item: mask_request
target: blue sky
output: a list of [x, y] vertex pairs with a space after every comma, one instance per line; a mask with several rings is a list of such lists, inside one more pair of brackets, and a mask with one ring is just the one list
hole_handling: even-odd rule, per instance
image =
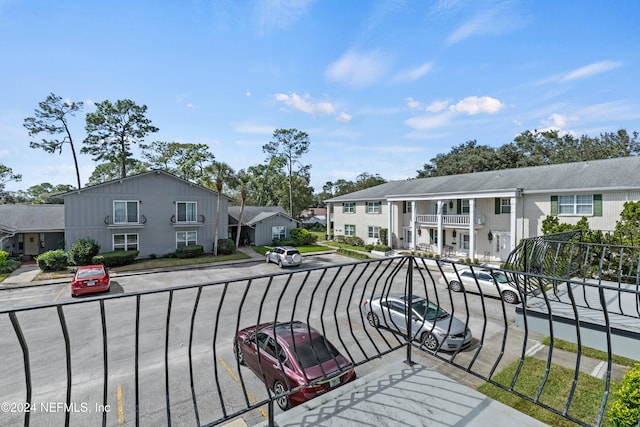
[[[77, 145], [84, 139], [84, 114], [93, 110], [95, 101], [129, 99], [148, 106], [147, 117], [161, 130], [145, 140], [208, 144], [217, 159], [239, 170], [265, 161], [262, 149], [277, 128], [294, 128], [308, 132], [312, 146], [301, 162], [311, 165], [312, 184], [318, 193], [326, 181], [353, 180], [364, 171], [391, 180], [411, 178], [433, 157], [469, 140], [498, 148], [525, 130], [550, 129], [593, 136], [623, 128], [640, 131], [640, 2], [632, 0], [495, 1], [491, 0], [341, 1], [274, 0], [92, 1], [0, 0], [0, 162], [23, 176], [22, 182], [6, 184], [9, 190], [24, 189], [43, 182], [75, 185], [75, 172], [69, 147], [54, 155], [29, 148], [29, 138], [22, 124], [49, 93], [85, 103], [85, 111], [70, 124]], [[89, 156], [80, 156], [81, 178], [84, 186], [96, 165]]]

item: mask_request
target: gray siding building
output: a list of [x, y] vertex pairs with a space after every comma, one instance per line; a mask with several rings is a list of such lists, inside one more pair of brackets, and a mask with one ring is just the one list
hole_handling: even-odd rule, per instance
[[[290, 217], [282, 207], [245, 206], [242, 219], [241, 236], [241, 244], [266, 245], [272, 245], [274, 239], [281, 239], [290, 237], [290, 231], [299, 225], [294, 219]], [[240, 211], [240, 206], [231, 206], [228, 210], [229, 212], [230, 234], [236, 235]]]
[[[66, 250], [78, 239], [89, 238], [99, 242], [102, 253], [114, 250], [138, 250], [142, 258], [154, 255], [161, 256], [174, 252], [179, 246], [200, 244], [207, 253], [213, 251], [218, 193], [163, 171], [155, 170], [66, 193], [60, 196], [64, 199], [64, 226]], [[218, 238], [228, 238], [228, 198], [222, 195]]]
[[24, 260], [29, 260], [46, 251], [64, 248], [64, 206], [59, 204], [23, 205], [4, 204], [0, 206], [0, 249], [6, 251], [12, 256], [18, 257]]

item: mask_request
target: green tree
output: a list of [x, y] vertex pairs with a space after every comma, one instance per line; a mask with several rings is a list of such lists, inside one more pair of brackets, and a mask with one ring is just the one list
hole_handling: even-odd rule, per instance
[[285, 170], [288, 178], [289, 196], [289, 212], [292, 217], [294, 216], [294, 205], [293, 178], [296, 167], [298, 172], [304, 173], [304, 171], [310, 169], [310, 165], [302, 165], [299, 161], [303, 154], [308, 153], [310, 144], [308, 133], [295, 129], [276, 129], [273, 134], [273, 140], [263, 146], [263, 151], [269, 155], [268, 162], [275, 161]]
[[213, 161], [214, 156], [209, 150], [208, 144], [198, 144], [156, 141], [149, 144], [140, 144], [143, 156], [149, 163], [151, 168], [156, 169], [161, 169], [174, 174], [186, 180], [196, 181], [204, 175], [204, 171], [206, 164]]
[[[116, 179], [121, 178], [121, 165], [117, 163], [109, 162], [97, 165], [90, 176], [88, 181], [88, 185], [95, 185]], [[131, 175], [142, 173], [148, 171], [150, 168], [149, 164], [145, 163], [133, 158], [127, 158], [127, 169]]]
[[63, 200], [54, 196], [73, 190], [76, 187], [66, 184], [60, 184], [55, 186], [47, 182], [29, 187], [26, 191], [20, 190], [16, 192], [15, 196], [21, 203], [42, 204], [62, 204]]
[[434, 158], [432, 158], [430, 164], [425, 164], [422, 170], [417, 171], [419, 178], [460, 174], [492, 170], [500, 167], [496, 151], [491, 147], [484, 145], [478, 145], [476, 141], [472, 140], [458, 146], [453, 147], [449, 153], [445, 154], [439, 154]]
[[112, 103], [108, 100], [96, 104], [97, 111], [86, 115], [86, 130], [88, 135], [84, 141], [85, 145], [80, 152], [92, 155], [94, 161], [104, 160], [120, 165], [120, 178], [127, 177], [128, 160], [133, 158], [132, 145], [141, 143], [148, 134], [159, 131], [145, 115], [147, 109], [146, 105], [139, 106], [130, 100], [126, 99]]
[[5, 191], [5, 186], [7, 182], [14, 181], [19, 182], [23, 177], [19, 174], [14, 173], [12, 169], [0, 163], [0, 199], [2, 199], [6, 202], [10, 198], [10, 194]]
[[29, 117], [25, 119], [23, 125], [28, 131], [31, 138], [43, 133], [56, 136], [50, 139], [46, 138], [42, 138], [40, 142], [34, 141], [30, 141], [30, 147], [36, 149], [41, 149], [49, 153], [53, 153], [57, 152], [61, 155], [64, 144], [69, 144], [73, 158], [76, 172], [77, 184], [77, 188], [81, 188], [81, 184], [80, 175], [76, 151], [69, 126], [69, 118], [82, 109], [83, 103], [66, 101], [51, 92], [44, 101], [39, 103], [39, 109], [35, 109], [35, 117]]
[[247, 195], [247, 205], [264, 206], [279, 206], [279, 200], [275, 190], [287, 185], [287, 178], [273, 162], [251, 166], [244, 170], [238, 172], [239, 179], [243, 180]]
[[222, 190], [223, 190], [224, 182], [234, 187], [236, 178], [235, 171], [227, 164], [223, 162], [214, 162], [204, 169], [205, 174], [202, 179], [202, 183], [210, 188], [211, 188], [211, 178], [212, 176], [215, 182], [215, 187], [218, 194], [216, 209], [216, 217], [214, 233], [214, 256], [217, 256], [218, 252], [219, 228], [221, 203], [223, 195]]

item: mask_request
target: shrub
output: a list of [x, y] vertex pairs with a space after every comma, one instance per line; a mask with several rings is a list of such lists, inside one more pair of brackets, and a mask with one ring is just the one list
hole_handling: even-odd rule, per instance
[[374, 245], [370, 244], [365, 244], [367, 245], [364, 245], [365, 250], [369, 252], [374, 249]]
[[66, 270], [68, 266], [68, 257], [66, 252], [61, 249], [44, 252], [38, 256], [37, 256], [36, 260], [39, 268], [43, 271], [59, 271]]
[[0, 265], [0, 274], [7, 274], [12, 272], [16, 270], [21, 264], [17, 261], [13, 259], [9, 259], [4, 262], [4, 263]]
[[72, 263], [76, 265], [87, 265], [91, 264], [94, 256], [98, 255], [100, 248], [99, 244], [95, 240], [89, 239], [79, 239], [74, 242], [71, 246], [69, 250], [69, 258]]
[[346, 244], [352, 246], [363, 246], [365, 245], [364, 241], [360, 237], [354, 236], [346, 236], [340, 235], [335, 237], [335, 239], [337, 242]]
[[634, 364], [626, 373], [622, 382], [617, 389], [613, 393], [618, 399], [612, 403], [608, 412], [609, 420], [612, 426], [616, 427], [631, 426], [637, 425], [640, 414], [640, 364]]
[[273, 241], [273, 245], [276, 246], [296, 246], [297, 244], [296, 240], [292, 238], [286, 238], [284, 239], [274, 239]]
[[317, 239], [316, 235], [311, 233], [307, 230], [303, 228], [295, 228], [290, 231], [290, 237], [296, 241], [296, 246], [312, 245], [312, 244], [316, 243]]
[[235, 253], [236, 248], [235, 247], [235, 242], [231, 239], [219, 239], [218, 242], [218, 255], [229, 255]]
[[10, 254], [6, 251], [0, 250], [0, 266], [3, 266], [6, 262], [9, 255]]
[[99, 254], [93, 257], [92, 263], [97, 264], [101, 264], [107, 267], [113, 267], [127, 265], [132, 263], [138, 255], [139, 251], [135, 250], [131, 250], [127, 251], [118, 250]]
[[202, 245], [189, 245], [187, 246], [183, 246], [176, 249], [175, 253], [177, 258], [195, 258], [204, 255], [204, 249]]
[[368, 255], [364, 252], [351, 250], [342, 248], [339, 248], [336, 253], [346, 256], [357, 259], [361, 259], [362, 260], [366, 259], [370, 259]]
[[390, 246], [386, 245], [375, 245], [373, 249], [380, 252], [387, 252], [391, 250], [392, 249]]

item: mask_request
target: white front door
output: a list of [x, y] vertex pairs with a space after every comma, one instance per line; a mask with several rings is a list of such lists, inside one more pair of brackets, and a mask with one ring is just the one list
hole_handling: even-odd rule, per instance
[[467, 254], [469, 256], [470, 237], [469, 233], [461, 232], [459, 232], [460, 239], [458, 248], [458, 252], [463, 254]]
[[506, 260], [511, 251], [510, 242], [510, 232], [493, 232], [492, 253], [494, 258], [498, 258], [502, 260]]
[[412, 228], [410, 227], [404, 227], [404, 231], [403, 236], [404, 234], [403, 244], [403, 248], [411, 248], [412, 242]]
[[24, 237], [25, 244], [24, 247], [25, 249], [24, 254], [26, 255], [35, 256], [39, 254], [39, 234], [35, 233], [26, 233]]

